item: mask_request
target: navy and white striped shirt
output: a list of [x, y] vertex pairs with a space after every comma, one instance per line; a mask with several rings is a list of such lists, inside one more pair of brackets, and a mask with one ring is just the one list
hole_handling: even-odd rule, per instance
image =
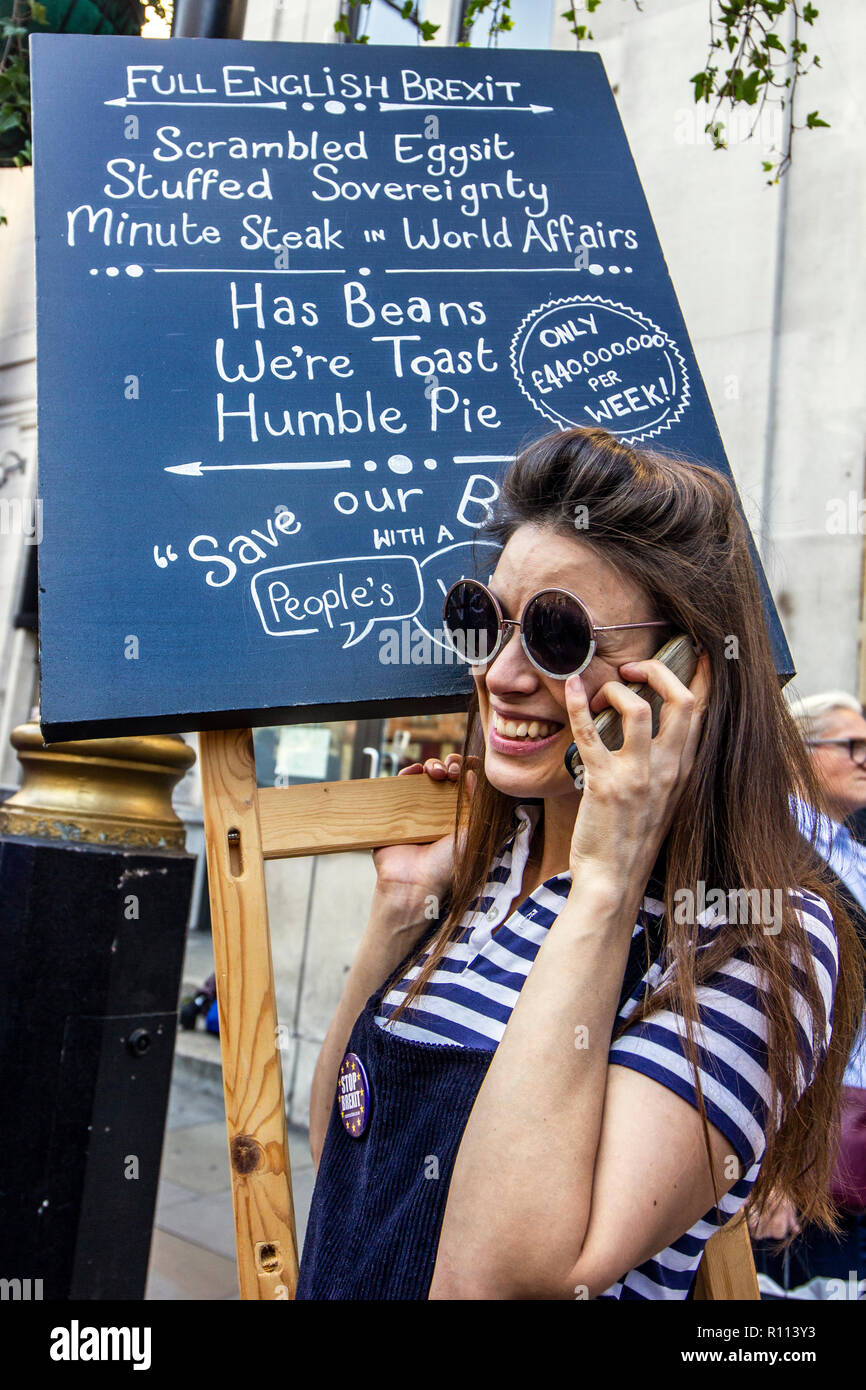
[[[496, 858], [482, 896], [467, 912], [461, 934], [452, 942], [425, 989], [402, 1018], [391, 1024], [390, 1017], [423, 965], [426, 953], [384, 997], [375, 1023], [402, 1036], [424, 1042], [496, 1050], [522, 986], [548, 930], [564, 906], [572, 882], [569, 871], [546, 880], [505, 920], [513, 899], [519, 895], [530, 842], [542, 808], [540, 803], [525, 803], [516, 809], [517, 827]], [[669, 1247], [630, 1272], [599, 1297], [613, 1299], [685, 1299], [708, 1238], [742, 1207], [757, 1177], [764, 1150], [766, 1117], [774, 1103], [767, 1071], [765, 997], [745, 952], [736, 952], [697, 992], [699, 1023], [695, 1036], [702, 1090], [708, 1119], [729, 1141], [744, 1174], [720, 1201], [721, 1222], [714, 1208]], [[630, 1067], [668, 1087], [697, 1108], [698, 1100], [685, 1048], [683, 1019], [664, 1009], [634, 1026], [611, 1044], [609, 1063]], [[794, 963], [795, 1006], [802, 1028], [801, 1090], [807, 1084], [829, 1041], [838, 959], [832, 917], [824, 899], [799, 889], [793, 897], [810, 940], [825, 1009], [825, 1035], [812, 1038], [807, 1007], [796, 986], [798, 972]], [[620, 1009], [619, 1018], [627, 1021], [648, 988], [654, 990], [668, 977], [662, 962], [654, 963]], [[707, 946], [726, 916], [713, 906], [697, 916], [699, 950]], [[647, 895], [643, 901], [635, 933], [663, 913], [663, 903]]]

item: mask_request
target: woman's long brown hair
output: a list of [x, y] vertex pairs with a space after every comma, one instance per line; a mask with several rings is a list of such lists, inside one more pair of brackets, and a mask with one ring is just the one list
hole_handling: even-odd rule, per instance
[[[779, 687], [745, 528], [731, 484], [713, 469], [668, 455], [629, 448], [601, 429], [577, 429], [540, 439], [524, 451], [505, 473], [493, 518], [482, 536], [503, 543], [522, 525], [549, 527], [592, 547], [653, 599], [658, 615], [701, 642], [710, 656], [712, 690], [700, 746], [665, 844], [665, 944], [672, 975], [614, 1030], [613, 1038], [660, 1009], [670, 1008], [685, 1019], [687, 1053], [694, 1071], [709, 1162], [709, 1136], [698, 1074], [696, 990], [736, 952], [746, 953], [762, 982], [768, 1031], [768, 1075], [779, 1108], [766, 1127], [766, 1147], [749, 1203], [760, 1213], [771, 1191], [788, 1196], [803, 1221], [838, 1229], [827, 1185], [838, 1139], [841, 1081], [863, 1013], [864, 950], [824, 863], [798, 829], [790, 808], [792, 795], [822, 810], [827, 810], [807, 752]], [[482, 894], [494, 857], [510, 833], [516, 800], [495, 789], [483, 774], [483, 735], [473, 695], [464, 742], [455, 826], [460, 827], [446, 917], [427, 946], [430, 954], [394, 1016], [409, 1008], [460, 931], [464, 915]], [[821, 895], [832, 913], [838, 945], [839, 965], [829, 1046], [815, 1069], [807, 1063], [792, 991], [794, 975], [810, 1016], [812, 1038], [823, 1041], [828, 1024], [810, 943], [788, 890], [799, 888]], [[768, 933], [755, 922], [722, 925], [709, 946], [697, 952], [694, 926], [677, 921], [674, 893], [688, 887], [698, 902], [700, 886], [729, 890], [781, 890], [781, 929]], [[478, 780], [466, 816], [468, 756], [477, 755]], [[803, 1076], [811, 1080], [799, 1099]]]

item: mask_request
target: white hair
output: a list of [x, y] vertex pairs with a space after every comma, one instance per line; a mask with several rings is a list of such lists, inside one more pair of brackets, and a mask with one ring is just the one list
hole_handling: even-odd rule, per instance
[[805, 740], [823, 735], [829, 722], [828, 718], [835, 710], [844, 709], [863, 715], [863, 706], [859, 700], [845, 691], [833, 690], [800, 699], [788, 699], [789, 710], [802, 735]]

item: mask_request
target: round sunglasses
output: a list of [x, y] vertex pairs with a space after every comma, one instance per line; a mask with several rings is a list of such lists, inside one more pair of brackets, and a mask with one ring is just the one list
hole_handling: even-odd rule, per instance
[[492, 662], [515, 628], [520, 631], [522, 646], [530, 662], [543, 674], [559, 679], [582, 673], [596, 653], [598, 634], [628, 629], [670, 626], [670, 622], [662, 621], [596, 626], [584, 602], [567, 590], [551, 587], [538, 592], [529, 599], [519, 620], [506, 619], [494, 594], [480, 580], [460, 579], [447, 591], [443, 606], [444, 631], [458, 655], [470, 665], [486, 665]]

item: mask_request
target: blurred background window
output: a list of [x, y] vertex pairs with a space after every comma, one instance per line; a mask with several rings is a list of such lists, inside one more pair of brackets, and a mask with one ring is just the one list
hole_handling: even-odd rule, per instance
[[352, 720], [260, 728], [253, 730], [258, 785], [282, 787], [320, 781], [333, 781], [396, 775], [402, 767], [431, 758], [443, 758], [450, 752], [461, 752], [467, 715], [457, 712], [437, 715], [410, 715], [382, 720]]

